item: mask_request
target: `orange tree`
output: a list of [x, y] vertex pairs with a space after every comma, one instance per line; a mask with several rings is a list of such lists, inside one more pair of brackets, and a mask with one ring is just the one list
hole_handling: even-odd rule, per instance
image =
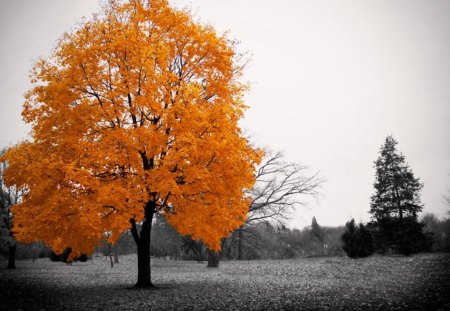
[[245, 222], [249, 201], [243, 193], [254, 184], [254, 170], [262, 153], [253, 149], [242, 135], [237, 123], [245, 108], [242, 99], [245, 86], [238, 81], [242, 70], [238, 63], [234, 44], [208, 26], [195, 22], [189, 12], [171, 8], [165, 0], [132, 0], [128, 1], [108, 1], [101, 12], [79, 25], [69, 33], [65, 33], [50, 56], [37, 62], [31, 74], [33, 88], [27, 93], [23, 111], [24, 120], [32, 125], [32, 140], [11, 148], [1, 159], [9, 163], [4, 178], [8, 184], [29, 188], [22, 202], [13, 208], [15, 219], [13, 232], [18, 241], [28, 242], [41, 239], [59, 253], [67, 247], [72, 249], [71, 258], [84, 253], [92, 253], [95, 246], [107, 235], [113, 244], [124, 231], [131, 229], [138, 251], [138, 274], [137, 287], [151, 287], [150, 262], [150, 233], [154, 213], [160, 213], [182, 234], [201, 240], [213, 250], [220, 250], [220, 241]]

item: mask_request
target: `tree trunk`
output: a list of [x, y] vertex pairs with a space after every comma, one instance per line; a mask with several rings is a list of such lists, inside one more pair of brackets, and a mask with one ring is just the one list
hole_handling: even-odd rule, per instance
[[150, 254], [150, 240], [152, 220], [156, 209], [156, 201], [150, 200], [145, 207], [145, 216], [140, 233], [137, 232], [136, 224], [134, 219], [131, 219], [132, 228], [131, 230], [135, 241], [137, 246], [138, 268], [138, 278], [137, 282], [134, 287], [137, 288], [155, 288], [151, 281]]
[[238, 230], [238, 258], [236, 259], [241, 260], [243, 259], [242, 252], [242, 236], [243, 234], [242, 229], [244, 228], [240, 227]]
[[209, 249], [207, 250], [208, 254], [208, 263], [207, 267], [216, 268], [219, 266], [219, 253]]
[[399, 212], [399, 216], [400, 220], [403, 220], [403, 211], [402, 206], [401, 204], [399, 195], [397, 186], [395, 186], [396, 199], [398, 207]]
[[117, 263], [115, 264], [119, 263], [119, 255], [118, 251], [115, 251], [114, 254], [114, 263]]
[[9, 255], [8, 264], [7, 268], [10, 269], [14, 269], [16, 268], [15, 263], [16, 248], [16, 244], [9, 246]]
[[111, 268], [113, 268], [114, 265], [113, 262], [111, 251], [111, 245], [112, 244], [108, 243], [108, 256], [109, 254]]

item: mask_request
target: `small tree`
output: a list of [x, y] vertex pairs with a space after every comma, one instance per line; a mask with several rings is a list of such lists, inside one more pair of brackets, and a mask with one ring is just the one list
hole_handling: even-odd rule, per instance
[[315, 215], [312, 219], [311, 227], [310, 236], [314, 251], [314, 256], [323, 255], [324, 233], [322, 229], [317, 222]]
[[362, 223], [357, 226], [356, 227], [354, 219], [352, 219], [346, 223], [346, 230], [342, 236], [343, 248], [349, 257], [354, 258], [366, 257], [371, 255], [374, 251], [373, 240], [370, 231]]
[[424, 231], [430, 236], [432, 236], [433, 243], [432, 247], [432, 251], [443, 251], [443, 242], [445, 238], [445, 234], [443, 229], [445, 221], [440, 221], [435, 215], [431, 213], [426, 213], [422, 218], [422, 222], [424, 225]]

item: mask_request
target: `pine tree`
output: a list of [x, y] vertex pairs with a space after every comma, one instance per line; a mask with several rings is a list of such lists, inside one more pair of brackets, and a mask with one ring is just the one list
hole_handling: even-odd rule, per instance
[[314, 217], [312, 218], [311, 229], [311, 233], [310, 231], [311, 236], [311, 240], [313, 248], [314, 254], [316, 256], [320, 256], [324, 254], [324, 234], [322, 229], [317, 222], [316, 218]]
[[311, 236], [312, 240], [318, 242], [323, 243], [324, 239], [324, 235], [322, 229], [317, 222], [315, 215], [312, 219], [311, 228]]
[[384, 144], [381, 148], [379, 157], [375, 162], [375, 166], [376, 172], [374, 185], [375, 193], [371, 198], [371, 206], [370, 211], [373, 220], [372, 227], [376, 246], [383, 253], [389, 250], [396, 251], [406, 255], [428, 249], [429, 242], [423, 231], [423, 224], [418, 222], [417, 217], [418, 212], [422, 210], [423, 206], [420, 200], [420, 192], [423, 186], [419, 179], [414, 177], [414, 174], [405, 161], [405, 157], [396, 150], [397, 141], [392, 136], [388, 136]]
[[379, 220], [383, 218], [397, 218], [412, 217], [417, 220], [417, 213], [421, 211], [423, 207], [420, 201], [420, 191], [423, 185], [418, 178], [415, 178], [413, 172], [405, 162], [405, 158], [402, 154], [397, 152], [396, 148], [397, 142], [392, 136], [388, 136], [384, 144], [381, 149], [379, 158], [375, 161], [376, 175], [376, 179], [374, 185], [376, 192], [371, 198], [371, 207], [370, 212], [375, 220]]

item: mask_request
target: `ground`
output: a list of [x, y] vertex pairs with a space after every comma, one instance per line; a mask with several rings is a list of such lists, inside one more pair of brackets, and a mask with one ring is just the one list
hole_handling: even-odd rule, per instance
[[246, 261], [222, 261], [219, 268], [207, 268], [205, 263], [152, 259], [153, 280], [160, 290], [129, 290], [136, 279], [136, 259], [134, 255], [123, 256], [120, 263], [111, 268], [108, 258], [100, 257], [86, 263], [77, 262], [70, 265], [50, 261], [47, 257], [34, 262], [27, 260], [17, 262], [18, 270], [3, 269], [7, 262], [0, 262], [0, 310], [198, 310], [392, 310], [450, 310], [450, 254], [420, 254], [409, 257], [397, 256], [374, 256], [363, 259], [352, 259], [344, 257], [328, 258], [305, 258], [288, 260]]

